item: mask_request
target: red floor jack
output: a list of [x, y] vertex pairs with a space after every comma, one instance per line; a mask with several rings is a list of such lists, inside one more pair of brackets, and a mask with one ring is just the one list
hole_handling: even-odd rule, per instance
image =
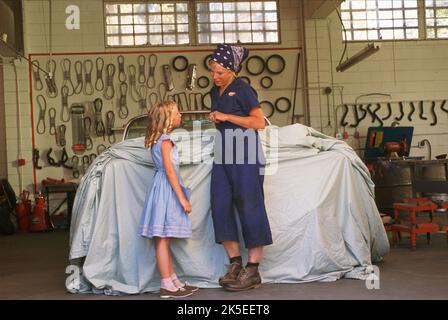
[[50, 219], [49, 214], [46, 207], [45, 199], [43, 194], [40, 193], [35, 196], [35, 204], [33, 212], [31, 219], [31, 224], [30, 231], [48, 231], [52, 230], [51, 222]]

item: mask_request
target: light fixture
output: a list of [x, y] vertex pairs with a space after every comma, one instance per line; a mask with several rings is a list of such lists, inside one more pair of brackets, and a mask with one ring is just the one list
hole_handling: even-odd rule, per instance
[[365, 59], [371, 55], [377, 52], [380, 48], [379, 46], [375, 46], [374, 43], [369, 43], [367, 46], [357, 53], [351, 57], [347, 59], [336, 67], [336, 71], [341, 72], [342, 72], [353, 66], [358, 63]]

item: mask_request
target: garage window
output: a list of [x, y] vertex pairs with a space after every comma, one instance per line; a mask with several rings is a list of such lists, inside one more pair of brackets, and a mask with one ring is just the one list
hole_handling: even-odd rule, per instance
[[154, 2], [149, 2], [121, 4], [105, 2], [105, 11], [106, 43], [108, 47], [137, 46], [166, 45], [184, 45], [190, 43], [189, 34], [188, 2]]
[[196, 7], [197, 29], [197, 42], [200, 44], [231, 43], [279, 43], [278, 9], [277, 1], [240, 1], [226, 2], [222, 1], [218, 2], [202, 2], [196, 1]]
[[426, 0], [425, 4], [426, 26], [427, 38], [431, 39], [438, 38], [448, 38], [448, 0]]
[[158, 1], [122, 2], [114, 1], [104, 1], [105, 24], [106, 47], [140, 46], [169, 45], [186, 45], [226, 43], [279, 43], [279, 30], [278, 1], [205, 1], [201, 0], [191, 1]]
[[347, 0], [341, 4], [341, 16], [345, 29], [344, 36], [346, 41], [373, 40], [392, 40], [419, 39], [419, 21], [418, 17], [419, 13], [418, 4], [418, 0]]

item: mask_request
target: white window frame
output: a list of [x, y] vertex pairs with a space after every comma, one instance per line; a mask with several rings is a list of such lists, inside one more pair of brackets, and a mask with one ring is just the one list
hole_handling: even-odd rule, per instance
[[[408, 41], [431, 40], [446, 40], [448, 39], [448, 0], [417, 0], [418, 20], [419, 37], [412, 39], [376, 39], [354, 40], [348, 37], [347, 42], [385, 41]], [[429, 14], [432, 9], [433, 12], [438, 9], [442, 9], [447, 10], [447, 12], [444, 17], [440, 19], [443, 25], [437, 25], [433, 28], [433, 27], [429, 22], [432, 18]], [[346, 20], [343, 13], [344, 11], [340, 9], [342, 20]], [[431, 29], [436, 29], [432, 37], [429, 33]], [[445, 34], [442, 36], [438, 36], [440, 30]], [[427, 5], [432, 3], [434, 2], [434, 6], [427, 7]], [[352, 22], [352, 20], [347, 20], [350, 22], [346, 22], [345, 26]], [[351, 32], [350, 28], [346, 28], [346, 32]], [[345, 41], [344, 29], [343, 31], [343, 38]], [[378, 1], [376, 0], [364, 0], [367, 1]]]
[[[190, 16], [189, 9], [191, 5], [190, 1], [186, 0], [180, 1], [147, 1], [143, 0], [137, 1], [131, 1], [103, 1], [104, 19], [105, 46], [109, 48], [134, 47], [165, 46], [187, 46], [191, 44], [190, 27]], [[133, 40], [133, 44], [109, 44], [109, 37], [126, 37]], [[161, 12], [149, 12], [147, 4], [161, 5]], [[118, 9], [118, 13], [107, 13], [107, 5], [116, 5]], [[132, 5], [132, 12], [122, 13], [120, 5]], [[163, 12], [162, 6], [169, 4], [174, 4], [173, 12]], [[134, 12], [137, 5], [146, 5], [145, 12]], [[178, 12], [176, 4], [182, 4], [187, 6], [187, 10]], [[135, 19], [140, 16], [146, 18], [146, 22], [136, 24]], [[128, 18], [132, 17], [132, 22], [128, 23], [121, 23], [121, 17]], [[174, 23], [164, 21], [164, 16], [173, 16]], [[187, 18], [186, 23], [178, 22], [177, 18], [181, 16]], [[146, 38], [146, 43], [135, 43], [139, 36], [142, 39]], [[117, 19], [117, 24], [107, 22], [113, 19]], [[168, 38], [174, 38], [175, 43], [168, 42]], [[117, 28], [113, 33], [109, 32], [109, 28]], [[160, 26], [160, 30], [151, 32], [151, 28], [156, 29]], [[147, 30], [139, 32], [137, 27]], [[160, 38], [160, 41], [152, 42], [155, 38]], [[180, 40], [186, 36], [187, 42]], [[187, 31], [182, 29], [186, 27]], [[171, 30], [166, 29], [171, 28]]]
[[[197, 37], [196, 40], [198, 45], [207, 45], [221, 43], [269, 44], [276, 44], [280, 43], [279, 5], [278, 0], [258, 0], [234, 1], [224, 0], [216, 1], [210, 0], [206, 1], [202, 0], [195, 1]], [[204, 7], [208, 5], [207, 11], [199, 11], [199, 6]], [[269, 9], [268, 5], [275, 2], [275, 9]], [[208, 38], [206, 41], [201, 40], [201, 37]], [[270, 35], [277, 39], [269, 39]]]
[[[426, 26], [425, 31], [425, 35], [427, 39], [448, 39], [448, 0], [443, 1], [437, 0], [438, 1], [430, 0], [425, 0], [425, 24]], [[445, 12], [443, 17], [438, 16], [438, 12], [443, 10], [447, 11]], [[443, 36], [438, 36], [442, 30], [446, 32]], [[429, 34], [431, 30], [434, 30], [434, 36]], [[430, 23], [433, 22], [433, 24]]]
[[[345, 32], [349, 42], [360, 41], [389, 41], [412, 40], [416, 40], [420, 39], [419, 17], [419, 1], [415, 0], [416, 7], [412, 6], [406, 0], [356, 0], [348, 1], [341, 5], [341, 16], [345, 27]], [[354, 39], [356, 32], [365, 32], [367, 38], [358, 39]], [[392, 36], [385, 38], [381, 35], [382, 30], [384, 35], [388, 31], [392, 31]], [[351, 5], [364, 3], [364, 8], [357, 8]], [[417, 32], [417, 37], [407, 34], [412, 30]], [[381, 18], [380, 13], [391, 15], [387, 18]], [[407, 16], [412, 12], [416, 14], [415, 19]], [[358, 28], [355, 24], [364, 24], [364, 26]], [[368, 17], [370, 16], [376, 16], [376, 20]], [[345, 5], [350, 7], [347, 9], [342, 9]], [[388, 3], [391, 6], [383, 6]], [[349, 14], [349, 19], [345, 18]], [[407, 25], [413, 23], [415, 25]], [[343, 36], [345, 41], [345, 33]], [[400, 37], [399, 33], [403, 34]]]
[[[110, 48], [137, 47], [164, 46], [208, 46], [218, 42], [200, 42], [198, 30], [200, 27], [198, 24], [198, 14], [196, 8], [199, 3], [227, 3], [232, 2], [237, 3], [246, 2], [250, 3], [259, 2], [263, 3], [268, 2], [276, 2], [276, 21], [266, 21], [266, 19], [260, 22], [253, 23], [263, 23], [263, 30], [253, 30], [252, 23], [250, 23], [251, 27], [250, 31], [252, 40], [254, 36], [254, 32], [262, 32], [265, 40], [268, 32], [276, 32], [277, 36], [277, 41], [262, 41], [240, 42], [247, 44], [281, 44], [280, 15], [279, 0], [247, 0], [239, 1], [221, 0], [217, 1], [193, 0], [157, 0], [153, 1], [147, 0], [103, 0], [104, 20], [104, 39], [105, 47]], [[134, 23], [135, 15], [142, 15], [145, 13], [137, 13], [133, 12], [128, 14], [133, 16], [133, 23], [125, 24], [121, 24], [120, 18], [115, 19], [116, 24], [112, 24], [108, 23], [112, 16], [119, 16], [120, 12], [109, 14], [106, 9], [106, 5], [134, 5], [149, 4], [151, 3], [187, 3], [188, 9], [188, 20], [187, 24], [188, 32], [188, 43], [167, 44], [163, 43], [141, 43], [136, 44], [136, 37], [142, 37], [144, 34], [150, 42], [151, 34], [148, 20], [146, 23], [147, 33], [136, 33], [135, 26], [144, 26], [144, 24], [138, 24]], [[128, 36], [133, 38], [133, 44], [121, 44], [120, 41], [116, 44], [109, 44], [109, 37], [116, 37]], [[275, 22], [275, 30], [265, 30], [268, 22], [268, 28], [273, 28]], [[178, 29], [176, 24], [174, 35], [176, 35], [176, 43], [178, 38], [176, 32]], [[226, 41], [226, 43], [240, 43], [237, 41]], [[121, 27], [127, 27], [126, 34], [120, 31], [126, 29]], [[112, 34], [108, 28], [114, 28]], [[262, 11], [263, 18], [265, 16], [264, 11]], [[129, 31], [132, 27], [132, 32]]]

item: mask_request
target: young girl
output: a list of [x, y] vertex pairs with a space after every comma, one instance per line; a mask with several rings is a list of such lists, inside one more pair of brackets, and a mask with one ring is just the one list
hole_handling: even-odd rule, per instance
[[170, 238], [191, 238], [191, 223], [187, 214], [191, 213], [192, 207], [188, 198], [188, 190], [182, 184], [179, 173], [179, 158], [177, 149], [169, 134], [172, 130], [181, 124], [181, 115], [174, 101], [164, 101], [154, 105], [149, 112], [147, 130], [145, 140], [145, 147], [151, 148], [151, 154], [156, 168], [153, 185], [148, 191], [139, 228], [139, 234], [144, 237], [153, 238], [155, 242], [157, 266], [161, 277], [161, 283], [160, 294], [161, 298], [175, 298], [191, 296], [198, 288], [182, 282], [178, 279], [174, 271], [170, 248]]

